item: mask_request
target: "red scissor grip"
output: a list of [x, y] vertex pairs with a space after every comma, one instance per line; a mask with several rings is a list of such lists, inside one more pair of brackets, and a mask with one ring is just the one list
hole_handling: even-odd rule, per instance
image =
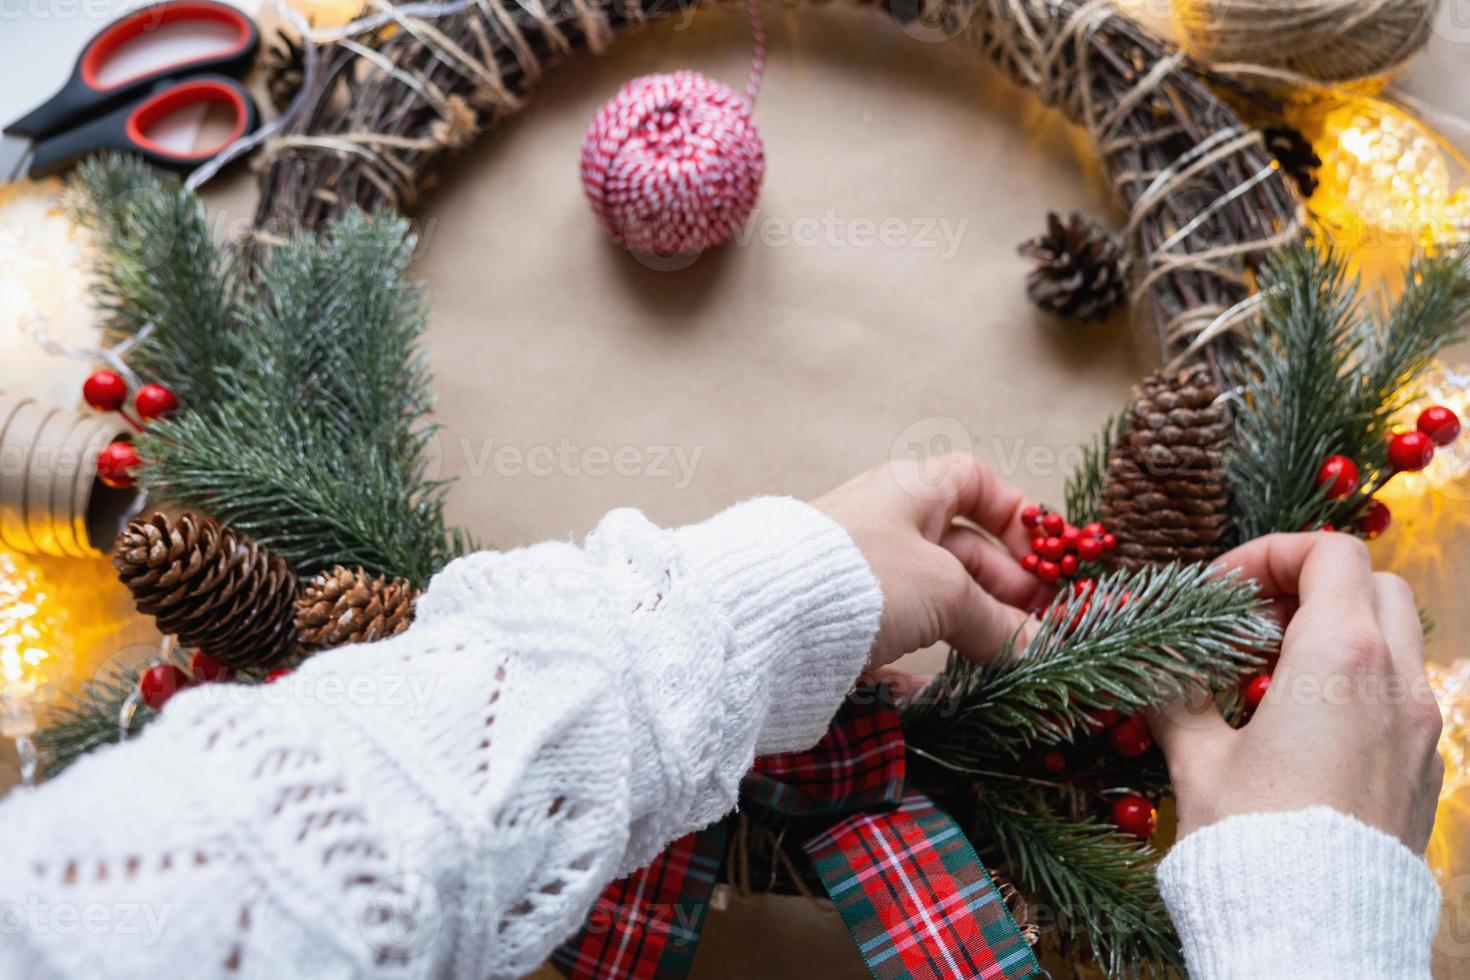
[[[237, 35], [229, 49], [210, 51], [206, 57], [209, 61], [237, 56], [250, 45], [255, 35], [252, 24], [239, 10], [220, 3], [179, 1], [139, 9], [125, 16], [98, 34], [84, 52], [79, 66], [84, 84], [99, 91], [107, 91], [130, 83], [135, 79], [125, 79], [108, 86], [102, 85], [98, 79], [101, 68], [121, 47], [138, 36], [172, 23], [201, 21], [223, 24], [234, 29]], [[205, 59], [195, 56], [167, 66], [148, 70], [145, 74], [162, 76], [180, 67]]]
[[161, 120], [180, 109], [203, 102], [229, 104], [234, 112], [234, 122], [232, 130], [221, 145], [228, 145], [243, 136], [251, 112], [238, 88], [218, 80], [207, 78], [182, 81], [143, 101], [129, 114], [124, 129], [129, 141], [153, 153], [182, 160], [204, 160], [212, 156], [220, 147], [213, 147], [191, 154], [170, 150], [148, 137], [146, 131]]

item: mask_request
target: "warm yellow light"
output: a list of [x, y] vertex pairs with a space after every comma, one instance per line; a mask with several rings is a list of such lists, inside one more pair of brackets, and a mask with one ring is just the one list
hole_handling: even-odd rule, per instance
[[1445, 777], [1434, 831], [1426, 856], [1432, 867], [1443, 877], [1461, 873], [1468, 842], [1463, 839], [1466, 828], [1470, 826], [1470, 794], [1465, 793], [1470, 787], [1470, 659], [1461, 659], [1446, 667], [1430, 663], [1426, 669], [1444, 720], [1439, 749], [1445, 763]]
[[1355, 251], [1386, 248], [1402, 252], [1463, 238], [1470, 230], [1470, 193], [1463, 185], [1467, 164], [1449, 144], [1417, 118], [1389, 103], [1371, 98], [1355, 97], [1324, 112], [1316, 107], [1297, 109], [1293, 123], [1316, 134], [1313, 143], [1323, 163], [1318, 172], [1318, 186], [1310, 202], [1312, 211], [1331, 231], [1336, 241]]

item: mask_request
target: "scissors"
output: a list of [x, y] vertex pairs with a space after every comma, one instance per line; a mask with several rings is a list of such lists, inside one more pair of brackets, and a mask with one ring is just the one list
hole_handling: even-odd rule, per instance
[[[108, 25], [86, 44], [67, 82], [53, 97], [3, 130], [6, 137], [19, 137], [29, 141], [9, 171], [0, 170], [0, 179], [48, 175], [65, 169], [90, 153], [108, 148], [129, 151], [162, 168], [184, 174], [210, 158], [219, 147], [189, 152], [173, 150], [148, 137], [148, 130], [176, 111], [203, 103], [217, 103], [230, 109], [234, 126], [222, 145], [227, 145], [258, 126], [258, 111], [249, 93], [232, 76], [243, 76], [255, 61], [260, 39], [254, 22], [235, 7], [213, 0], [169, 0], [131, 12]], [[104, 64], [123, 46], [162, 26], [191, 23], [225, 27], [230, 36], [228, 45], [105, 85], [98, 76]]]

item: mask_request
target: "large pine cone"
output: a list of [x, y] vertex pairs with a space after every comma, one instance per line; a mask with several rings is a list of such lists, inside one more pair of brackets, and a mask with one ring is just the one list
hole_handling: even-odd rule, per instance
[[1121, 242], [1100, 224], [1075, 213], [1064, 223], [1057, 213], [1048, 213], [1048, 232], [1019, 246], [1019, 253], [1037, 263], [1027, 277], [1027, 294], [1032, 303], [1048, 313], [1074, 320], [1101, 320], [1111, 315], [1127, 298], [1127, 253]]
[[1226, 406], [1218, 402], [1219, 391], [1205, 367], [1170, 372], [1156, 372], [1135, 388], [1127, 429], [1113, 449], [1102, 504], [1102, 519], [1119, 538], [1117, 564], [1130, 569], [1168, 561], [1201, 562], [1221, 554], [1229, 503], [1225, 464], [1231, 421]]
[[132, 521], [113, 547], [113, 565], [133, 594], [138, 611], [155, 617], [160, 632], [175, 634], [184, 646], [201, 648], [230, 666], [240, 668], [265, 665], [293, 651], [297, 642], [292, 613], [299, 586], [296, 576], [284, 559], [272, 554], [251, 539], [205, 516], [187, 512], [176, 517], [158, 513]]
[[296, 604], [296, 623], [303, 646], [311, 650], [327, 649], [355, 643], [370, 642], [400, 634], [411, 623], [418, 592], [404, 579], [387, 580], [383, 577], [371, 577], [362, 569], [351, 570], [338, 566], [317, 575], [306, 587]]

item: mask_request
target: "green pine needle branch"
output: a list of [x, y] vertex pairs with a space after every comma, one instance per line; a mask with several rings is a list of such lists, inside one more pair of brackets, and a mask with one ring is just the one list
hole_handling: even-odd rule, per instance
[[1100, 518], [1103, 493], [1106, 485], [1109, 462], [1114, 447], [1127, 429], [1127, 410], [1108, 418], [1090, 444], [1083, 447], [1080, 464], [1068, 477], [1065, 489], [1065, 511], [1070, 522], [1080, 527]]
[[470, 542], [445, 527], [445, 484], [427, 469], [436, 428], [427, 420], [433, 397], [420, 339], [427, 319], [422, 289], [405, 277], [413, 243], [406, 222], [396, 217], [349, 214], [323, 236], [299, 235], [269, 252], [244, 275], [229, 249], [214, 243], [197, 198], [125, 157], [103, 157], [82, 167], [72, 199], [75, 212], [98, 235], [99, 298], [114, 338], [147, 332], [129, 356], [132, 367], [178, 393], [184, 409], [140, 438], [144, 487], [161, 503], [204, 510], [291, 561], [305, 576], [339, 563], [423, 583]]
[[1276, 646], [1280, 631], [1260, 606], [1254, 583], [1233, 575], [1220, 575], [1201, 565], [1172, 564], [1131, 573], [1114, 572], [1100, 577], [1090, 598], [1066, 592], [1055, 601], [1022, 655], [1014, 649], [1014, 640], [994, 658], [981, 664], [953, 652], [944, 671], [904, 710], [904, 725], [907, 742], [924, 757], [955, 770], [985, 770], [999, 761], [1018, 759], [1035, 745], [1060, 743], [1087, 728], [1093, 712], [1111, 708], [1127, 713], [1168, 703], [1198, 687], [1216, 690], [1230, 687], [1260, 662], [1258, 654]]
[[1053, 813], [1047, 800], [982, 792], [976, 815], [985, 835], [995, 844], [1009, 878], [1019, 883], [1036, 913], [1058, 929], [1068, 948], [1084, 947], [1110, 977], [1160, 976], [1183, 967], [1178, 940], [1155, 882], [1156, 854], [1149, 847], [1109, 825], [1092, 819], [1075, 820]]
[[[1393, 414], [1414, 396], [1413, 382], [1442, 348], [1458, 339], [1470, 319], [1470, 245], [1416, 258], [1411, 264], [1400, 299], [1383, 310], [1370, 310], [1360, 295], [1360, 283], [1348, 275], [1345, 259], [1327, 247], [1297, 246], [1276, 252], [1262, 268], [1260, 318], [1231, 373], [1240, 391], [1233, 446], [1227, 464], [1233, 499], [1233, 540], [1244, 541], [1277, 531], [1295, 531], [1327, 524], [1350, 527], [1370, 495], [1392, 475], [1386, 452]], [[1359, 466], [1360, 490], [1340, 500], [1328, 500], [1315, 481], [1320, 466], [1331, 454], [1344, 454]]]

